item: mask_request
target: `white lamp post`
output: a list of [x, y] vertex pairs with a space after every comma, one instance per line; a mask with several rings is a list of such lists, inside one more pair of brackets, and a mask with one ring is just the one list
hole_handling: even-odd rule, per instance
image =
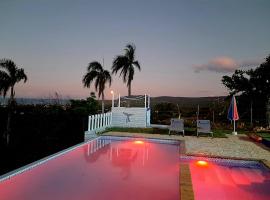
[[115, 91], [111, 90], [112, 98], [112, 109], [114, 106], [114, 92]]

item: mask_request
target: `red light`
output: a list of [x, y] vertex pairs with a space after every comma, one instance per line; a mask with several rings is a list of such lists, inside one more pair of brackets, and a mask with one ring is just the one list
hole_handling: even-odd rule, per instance
[[207, 167], [208, 165], [209, 164], [205, 161], [200, 160], [196, 162], [196, 165], [202, 167]]
[[144, 142], [139, 140], [137, 140], [133, 142], [135, 143], [133, 144], [144, 144]]

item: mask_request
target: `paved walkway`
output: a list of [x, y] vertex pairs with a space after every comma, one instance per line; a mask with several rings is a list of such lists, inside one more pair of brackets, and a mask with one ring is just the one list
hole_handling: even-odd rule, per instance
[[185, 141], [186, 151], [187, 154], [198, 154], [214, 156], [219, 156], [240, 158], [255, 159], [264, 159], [270, 161], [270, 149], [263, 146], [250, 140], [246, 135], [228, 136], [228, 138], [220, 138], [200, 137], [198, 138], [193, 136], [189, 136], [181, 137], [183, 136], [174, 135], [168, 136], [170, 135], [150, 134], [134, 133], [118, 132], [109, 132], [102, 135], [124, 136], [147, 137], [151, 138], [170, 139], [183, 140]]

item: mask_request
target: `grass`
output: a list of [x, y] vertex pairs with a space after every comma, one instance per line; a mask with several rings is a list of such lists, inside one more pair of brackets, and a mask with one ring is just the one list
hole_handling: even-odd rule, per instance
[[264, 132], [257, 132], [256, 135], [261, 136], [263, 138], [269, 138], [270, 140], [270, 133]]
[[[140, 133], [157, 134], [168, 135], [169, 131], [168, 129], [152, 128], [131, 128], [125, 127], [127, 128], [119, 127], [111, 127], [113, 128], [109, 128], [104, 132], [123, 132], [136, 133]], [[214, 130], [213, 131], [213, 136], [216, 138], [225, 138], [227, 137], [226, 134], [231, 134], [232, 131], [230, 130], [226, 130], [216, 129]], [[196, 136], [196, 128], [185, 128], [185, 135], [188, 136]], [[200, 134], [200, 138], [202, 136], [207, 136], [210, 134]], [[172, 134], [177, 134], [174, 132], [172, 132]]]

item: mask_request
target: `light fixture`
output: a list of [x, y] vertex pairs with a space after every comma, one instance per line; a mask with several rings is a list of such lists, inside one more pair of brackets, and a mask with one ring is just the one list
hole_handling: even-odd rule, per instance
[[144, 144], [144, 142], [140, 140], [136, 140], [135, 142], [134, 140], [134, 144]]
[[196, 165], [202, 167], [207, 167], [208, 166], [208, 162], [201, 160], [197, 161], [196, 160]]

